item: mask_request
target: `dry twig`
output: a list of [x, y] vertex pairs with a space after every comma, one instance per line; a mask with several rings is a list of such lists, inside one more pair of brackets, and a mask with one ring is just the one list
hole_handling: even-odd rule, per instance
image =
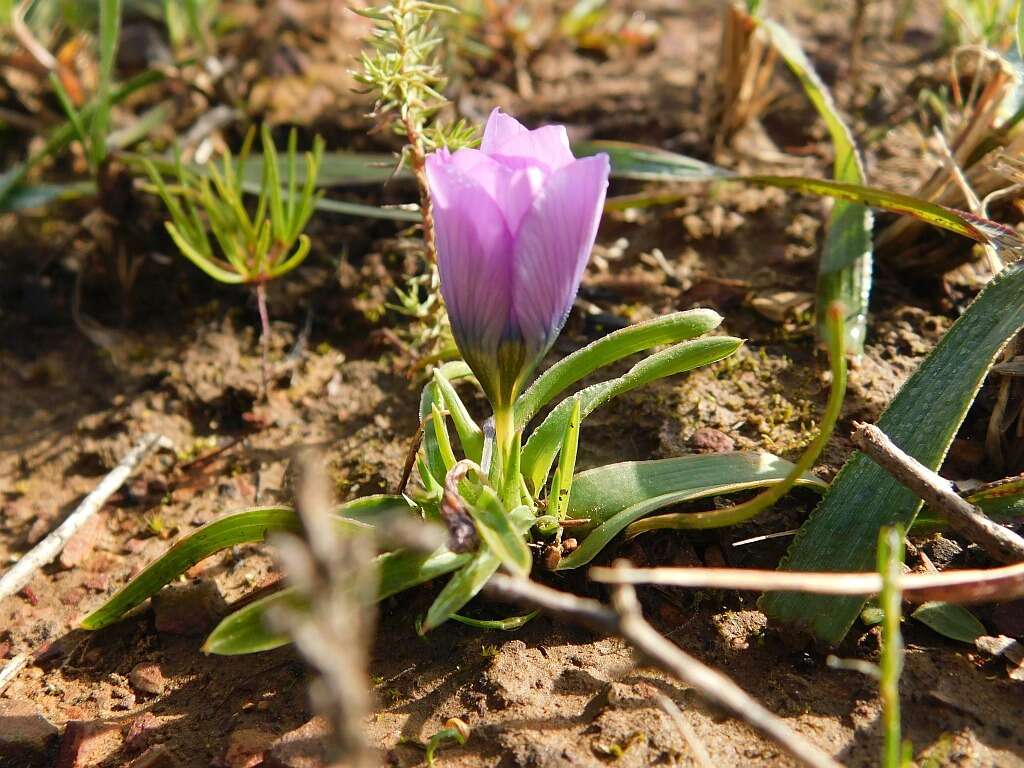
[[333, 732], [337, 757], [344, 756], [352, 768], [368, 768], [377, 762], [365, 738], [364, 722], [371, 712], [371, 687], [367, 671], [369, 648], [375, 616], [371, 596], [375, 590], [372, 562], [375, 546], [369, 535], [340, 535], [333, 519], [329, 486], [320, 461], [308, 455], [299, 457], [296, 506], [301, 518], [303, 528], [301, 536], [286, 534], [274, 538], [288, 581], [307, 604], [302, 607], [284, 607], [270, 616], [271, 623], [292, 636], [299, 651], [317, 672], [319, 676], [310, 688], [314, 708], [328, 720]]
[[613, 595], [615, 611], [592, 599], [582, 598], [547, 587], [526, 579], [497, 574], [489, 581], [486, 591], [491, 597], [506, 602], [542, 610], [560, 619], [583, 625], [599, 633], [621, 636], [654, 665], [675, 676], [694, 689], [707, 701], [725, 710], [775, 742], [791, 755], [807, 765], [819, 768], [839, 768], [840, 764], [803, 736], [795, 732], [780, 718], [765, 708], [726, 676], [685, 653], [676, 645], [662, 636], [643, 619], [633, 588], [626, 585], [617, 586]]
[[[655, 584], [664, 586], [768, 592], [779, 591], [834, 595], [872, 595], [881, 591], [882, 580], [879, 574], [871, 572], [798, 572], [720, 568], [598, 568], [590, 570], [590, 577], [595, 581], [612, 584]], [[957, 603], [976, 603], [1009, 600], [1024, 596], [1024, 562], [1013, 565], [983, 570], [974, 569], [908, 574], [901, 579], [902, 596], [909, 602], [920, 603], [938, 600]]]
[[0, 600], [12, 595], [27, 585], [37, 570], [50, 563], [60, 555], [69, 540], [106, 502], [121, 486], [149, 453], [157, 447], [171, 445], [166, 437], [156, 433], [147, 433], [100, 483], [59, 526], [27, 553], [0, 578]]
[[984, 548], [993, 558], [1005, 563], [1024, 562], [1024, 539], [1012, 531], [988, 518], [980, 509], [961, 498], [944, 479], [901, 450], [879, 428], [857, 422], [852, 437], [854, 444], [902, 484], [922, 498], [932, 507], [945, 516], [953, 529]]

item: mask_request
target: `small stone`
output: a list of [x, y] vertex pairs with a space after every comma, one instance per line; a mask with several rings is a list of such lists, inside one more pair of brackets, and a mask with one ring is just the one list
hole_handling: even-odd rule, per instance
[[274, 740], [274, 736], [262, 730], [254, 728], [242, 728], [233, 732], [229, 738], [223, 761], [226, 768], [256, 768], [264, 764], [264, 756], [271, 746]]
[[205, 635], [224, 614], [227, 606], [214, 581], [203, 580], [185, 586], [165, 588], [153, 596], [153, 607], [155, 615], [155, 624], [158, 631], [176, 635], [193, 636]]
[[97, 541], [106, 530], [106, 517], [100, 514], [96, 514], [88, 519], [82, 526], [67, 542], [59, 558], [61, 565], [65, 568], [72, 568], [78, 566], [94, 551]]
[[51, 764], [52, 750], [59, 730], [43, 716], [31, 702], [23, 700], [0, 700], [0, 765], [39, 766]]
[[159, 665], [153, 662], [142, 662], [134, 667], [130, 672], [128, 678], [132, 687], [141, 692], [156, 695], [163, 694], [166, 682]]
[[695, 431], [690, 440], [691, 448], [700, 453], [717, 453], [730, 452], [735, 449], [735, 443], [733, 439], [720, 430], [708, 427], [701, 427]]
[[146, 752], [128, 764], [127, 768], [179, 768], [179, 762], [165, 745], [158, 745], [148, 749]]
[[150, 712], [145, 712], [132, 721], [125, 734], [125, 749], [130, 755], [140, 752], [149, 745], [160, 726], [160, 720]]
[[1018, 638], [1024, 637], [1024, 604], [1024, 600], [1015, 600], [997, 604], [991, 612], [990, 625], [997, 633], [1011, 637]]
[[102, 763], [116, 749], [116, 745], [110, 744], [106, 737], [117, 728], [112, 724], [96, 721], [73, 720], [67, 723], [54, 768], [86, 768]]
[[274, 742], [265, 758], [264, 768], [321, 768], [327, 764], [324, 739], [328, 731], [327, 722], [322, 718], [314, 718], [302, 726], [283, 735]]

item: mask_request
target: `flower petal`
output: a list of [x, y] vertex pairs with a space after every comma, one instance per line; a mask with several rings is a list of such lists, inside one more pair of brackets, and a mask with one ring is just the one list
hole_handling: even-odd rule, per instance
[[511, 309], [512, 293], [509, 289], [512, 279], [513, 238], [502, 211], [475, 179], [462, 173], [455, 165], [440, 154], [427, 157], [427, 174], [433, 202], [435, 235], [442, 294], [446, 303], [454, 335], [464, 357], [487, 390], [487, 381], [495, 378], [494, 368], [498, 346], [506, 329]]
[[551, 345], [563, 326], [577, 291], [595, 239], [604, 203], [610, 168], [608, 156], [601, 154], [575, 161], [552, 175], [522, 222], [515, 242], [512, 314], [535, 364]]
[[528, 132], [528, 129], [512, 117], [501, 112], [500, 108], [496, 107], [492, 110], [485, 127], [480, 149], [484, 153], [491, 154], [497, 146], [518, 134]]
[[510, 231], [514, 234], [519, 228], [522, 218], [529, 209], [544, 183], [546, 175], [540, 167], [528, 166], [518, 170], [502, 164], [479, 150], [465, 148], [459, 150], [450, 156], [450, 164], [462, 174], [480, 185], [497, 205], [504, 215]]
[[526, 164], [542, 166], [552, 172], [573, 163], [575, 159], [571, 151], [565, 127], [560, 125], [543, 126], [535, 130], [517, 133], [500, 142], [496, 142], [488, 151], [494, 158], [513, 167], [522, 167]]

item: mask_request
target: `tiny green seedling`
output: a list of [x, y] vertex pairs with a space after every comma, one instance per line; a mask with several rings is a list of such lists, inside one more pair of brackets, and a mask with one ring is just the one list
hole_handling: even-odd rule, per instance
[[[309, 253], [310, 241], [304, 230], [321, 195], [314, 190], [324, 151], [323, 139], [316, 137], [311, 152], [306, 152], [304, 173], [300, 173], [298, 167], [297, 134], [293, 128], [289, 136], [287, 151], [282, 165], [268, 128], [264, 126], [261, 132], [263, 151], [262, 175], [254, 213], [247, 209], [243, 197], [254, 189], [246, 182], [243, 171], [256, 133], [250, 129], [237, 159], [227, 152], [220, 166], [212, 162], [202, 172], [186, 166], [178, 153], [173, 168], [177, 178], [171, 186], [150, 159], [142, 160], [155, 188], [172, 217], [165, 228], [183, 255], [205, 273], [220, 283], [252, 286], [256, 295], [261, 323], [262, 368], [264, 392], [268, 389], [268, 357], [270, 330], [266, 301], [266, 284], [298, 267]], [[287, 170], [282, 180], [282, 167]]]

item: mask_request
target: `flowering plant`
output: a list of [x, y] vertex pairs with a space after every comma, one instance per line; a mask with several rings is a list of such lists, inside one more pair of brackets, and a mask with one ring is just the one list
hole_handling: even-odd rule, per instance
[[[619, 463], [575, 473], [581, 420], [615, 397], [650, 382], [731, 356], [743, 341], [729, 336], [707, 336], [722, 320], [713, 310], [698, 309], [674, 313], [616, 331], [565, 357], [528, 383], [566, 321], [596, 235], [610, 170], [606, 155], [575, 159], [562, 126], [550, 126], [531, 131], [496, 109], [489, 118], [480, 149], [438, 150], [428, 157], [426, 168], [435, 209], [438, 265], [453, 332], [464, 360], [436, 367], [420, 398], [420, 443], [413, 457], [421, 483], [409, 489], [405, 477], [399, 494], [370, 496], [345, 503], [335, 511], [338, 525], [349, 531], [382, 526], [396, 516], [413, 515], [446, 526], [448, 542], [427, 553], [399, 547], [376, 556], [378, 599], [446, 574], [453, 574], [429, 609], [420, 627], [425, 632], [452, 618], [480, 626], [508, 628], [520, 625], [524, 617], [498, 622], [476, 621], [458, 613], [500, 567], [523, 576], [531, 571], [538, 550], [548, 570], [576, 568], [589, 562], [627, 526], [659, 509], [685, 501], [786, 482], [818, 487], [823, 485], [780, 458], [761, 452], [738, 452]], [[299, 529], [299, 517], [289, 507], [264, 507], [230, 514], [190, 534], [83, 622], [90, 629], [110, 623], [199, 560], [222, 548], [264, 539], [269, 531]], [[261, 618], [282, 600], [293, 606], [300, 596], [287, 589], [247, 605], [224, 620], [207, 641], [206, 651], [237, 653], [273, 648], [289, 640], [267, 628]], [[561, 393], [615, 362], [665, 344], [623, 374], [580, 389], [537, 418]], [[494, 414], [481, 424], [474, 420], [454, 385], [461, 380], [475, 380], [489, 400]], [[708, 528], [736, 522], [713, 511], [687, 514], [672, 527]], [[461, 458], [448, 430], [453, 426]]]

